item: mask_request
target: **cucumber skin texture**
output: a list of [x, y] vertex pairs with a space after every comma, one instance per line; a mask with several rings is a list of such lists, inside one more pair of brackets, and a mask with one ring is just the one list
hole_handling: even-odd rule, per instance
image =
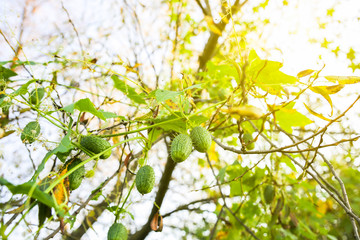
[[267, 204], [270, 204], [273, 200], [275, 196], [275, 190], [273, 186], [271, 185], [266, 185], [264, 191], [264, 199]]
[[207, 152], [210, 148], [211, 147], [212, 139], [210, 132], [206, 130], [206, 129], [200, 126], [194, 127], [190, 134], [194, 147], [196, 150], [203, 153]]
[[151, 192], [154, 186], [155, 182], [155, 175], [154, 171], [152, 167], [148, 165], [141, 167], [137, 172], [135, 181], [137, 190], [143, 195]]
[[44, 96], [45, 93], [45, 89], [43, 88], [36, 88], [38, 89], [34, 89], [30, 94], [30, 99], [29, 99], [31, 104], [36, 105], [38, 105]]
[[249, 133], [245, 133], [243, 136], [244, 143], [245, 143], [247, 151], [248, 150], [253, 150], [255, 147], [255, 142], [250, 143], [252, 144], [248, 144], [252, 141], [253, 141], [253, 138], [251, 134]]
[[[94, 153], [97, 154], [105, 150], [111, 146], [111, 144], [107, 141], [104, 139], [97, 136], [89, 135], [91, 136], [86, 136], [82, 137], [80, 142], [81, 146]], [[110, 157], [111, 155], [111, 149], [100, 156], [101, 159], [106, 159]]]
[[128, 236], [127, 230], [125, 226], [123, 224], [119, 223], [114, 223], [109, 229], [107, 236], [107, 239], [110, 240], [127, 240]]
[[175, 163], [176, 161], [177, 163], [182, 162], [187, 159], [192, 151], [192, 142], [191, 137], [185, 134], [180, 134], [174, 138], [172, 143], [171, 146], [171, 157]]
[[38, 122], [34, 121], [30, 122], [24, 127], [24, 128], [21, 134], [21, 140], [22, 142], [26, 142], [30, 143], [30, 144], [34, 142], [36, 137], [40, 134], [40, 125]]
[[[85, 169], [84, 165], [83, 165], [68, 176], [69, 183], [69, 187], [71, 190], [75, 190], [76, 189], [80, 186], [85, 175]], [[67, 167], [68, 171], [82, 162], [81, 160], [77, 158], [78, 159], [73, 160]]]

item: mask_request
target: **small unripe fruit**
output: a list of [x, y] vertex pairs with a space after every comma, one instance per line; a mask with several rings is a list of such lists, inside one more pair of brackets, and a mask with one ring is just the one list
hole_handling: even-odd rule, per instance
[[[86, 136], [82, 137], [80, 142], [81, 146], [94, 153], [97, 154], [105, 150], [110, 147], [111, 147], [111, 144], [109, 142], [102, 138], [97, 136], [89, 135], [91, 136]], [[100, 156], [101, 159], [106, 159], [110, 157], [111, 155], [111, 149], [110, 149]]]
[[[72, 190], [74, 190], [78, 188], [81, 184], [85, 174], [85, 168], [83, 164], [81, 167], [80, 167], [68, 176], [69, 184], [69, 188]], [[70, 170], [82, 162], [80, 159], [75, 159], [67, 166], [68, 171]]]
[[136, 186], [137, 190], [142, 194], [146, 194], [151, 192], [154, 186], [155, 182], [155, 175], [154, 171], [152, 167], [148, 165], [147, 165], [140, 168], [136, 175], [136, 180], [135, 178]]
[[184, 134], [180, 134], [174, 138], [172, 143], [171, 146], [171, 157], [176, 163], [182, 162], [188, 158], [192, 150], [192, 141], [190, 137], [188, 135]]
[[275, 196], [275, 190], [273, 186], [271, 185], [266, 185], [264, 189], [264, 199], [267, 204], [270, 204], [273, 200]]
[[119, 223], [114, 223], [109, 229], [107, 236], [107, 239], [110, 240], [127, 240], [128, 236], [127, 230], [125, 226], [123, 224]]
[[200, 152], [206, 152], [210, 149], [212, 140], [210, 132], [208, 131], [204, 128], [200, 126], [198, 126], [192, 129], [190, 136], [195, 149]]
[[40, 125], [38, 122], [34, 121], [30, 122], [24, 127], [24, 128], [21, 134], [21, 141], [27, 143], [33, 143], [40, 133]]
[[253, 141], [253, 138], [251, 134], [249, 133], [245, 133], [243, 136], [243, 140], [246, 146], [246, 149], [249, 150], [253, 150], [255, 147], [255, 142], [251, 142]]
[[95, 171], [91, 169], [91, 170], [88, 171], [85, 175], [86, 178], [91, 178], [95, 175]]
[[30, 103], [34, 105], [38, 105], [44, 96], [45, 92], [45, 89], [43, 88], [36, 88], [38, 89], [34, 89], [30, 94], [30, 98], [29, 99]]

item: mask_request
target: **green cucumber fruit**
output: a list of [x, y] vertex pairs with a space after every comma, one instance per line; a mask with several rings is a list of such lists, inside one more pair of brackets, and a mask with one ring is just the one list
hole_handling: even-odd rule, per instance
[[45, 93], [45, 89], [43, 88], [39, 88], [35, 89], [31, 92], [29, 96], [30, 96], [29, 99], [30, 103], [34, 105], [39, 105], [41, 100], [43, 99]]
[[[82, 137], [80, 142], [81, 146], [94, 153], [97, 154], [105, 150], [110, 147], [111, 147], [111, 144], [109, 142], [102, 138], [97, 136], [91, 135], [90, 136], [86, 136]], [[101, 159], [106, 159], [110, 157], [112, 152], [111, 149], [110, 149], [100, 156]]]
[[188, 158], [192, 150], [192, 141], [190, 137], [188, 135], [184, 134], [180, 134], [174, 138], [171, 145], [171, 157], [175, 163], [176, 161], [177, 163], [182, 162]]
[[[74, 190], [78, 188], [80, 186], [85, 175], [85, 168], [83, 164], [81, 167], [80, 167], [68, 176], [70, 190]], [[68, 172], [70, 170], [82, 162], [81, 159], [76, 158], [75, 160], [69, 160], [72, 161], [68, 166], [67, 168]]]
[[115, 223], [109, 228], [108, 232], [107, 237], [108, 240], [127, 240], [128, 236], [127, 230], [125, 226], [123, 224], [119, 223]]
[[208, 151], [209, 150], [211, 146], [212, 138], [210, 132], [206, 130], [206, 129], [200, 126], [194, 127], [190, 134], [191, 139], [195, 149], [198, 151], [203, 153]]
[[138, 171], [136, 175], [136, 180], [135, 178], [136, 186], [137, 190], [142, 194], [146, 194], [151, 192], [154, 186], [155, 182], [155, 175], [154, 171], [152, 167], [148, 165], [141, 167]]
[[271, 185], [266, 185], [264, 189], [264, 199], [267, 204], [270, 204], [273, 200], [275, 196], [275, 190], [273, 186]]
[[245, 133], [243, 136], [243, 140], [246, 146], [246, 149], [249, 150], [253, 150], [255, 147], [255, 142], [253, 142], [253, 138], [251, 134], [249, 133]]
[[25, 143], [30, 143], [30, 144], [34, 142], [40, 133], [40, 124], [36, 121], [31, 121], [33, 122], [29, 122], [24, 128], [21, 134], [21, 141]]

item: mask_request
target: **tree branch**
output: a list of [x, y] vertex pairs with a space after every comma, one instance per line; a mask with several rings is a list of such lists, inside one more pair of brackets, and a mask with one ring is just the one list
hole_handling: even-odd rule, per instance
[[[198, 71], [202, 71], [206, 68], [206, 63], [212, 58], [215, 52], [217, 43], [220, 36], [219, 34], [212, 32], [210, 32], [210, 36], [208, 39], [207, 43], [206, 43], [201, 56], [200, 55], [198, 60], [199, 64]], [[236, 14], [239, 11], [243, 5], [245, 5], [248, 0], [246, 0], [242, 3], [241, 4], [239, 0], [236, 0], [232, 7], [230, 8], [231, 14], [232, 15]], [[226, 13], [224, 17], [225, 18], [227, 18], [222, 20], [215, 26], [219, 29], [221, 33], [223, 32], [228, 22], [229, 18]]]
[[170, 154], [169, 153], [167, 160], [164, 171], [159, 184], [159, 188], [155, 198], [155, 203], [149, 216], [147, 222], [142, 228], [132, 235], [129, 236], [129, 240], [135, 240], [144, 239], [148, 235], [151, 230], [150, 223], [154, 216], [157, 211], [159, 210], [158, 207], [160, 208], [164, 199], [166, 193], [168, 189], [169, 184], [171, 180], [171, 176], [175, 168], [176, 164], [171, 158]]

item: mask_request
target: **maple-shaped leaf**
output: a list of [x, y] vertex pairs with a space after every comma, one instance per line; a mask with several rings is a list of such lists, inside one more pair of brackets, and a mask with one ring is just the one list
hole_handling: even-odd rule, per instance
[[283, 91], [283, 86], [295, 84], [297, 81], [296, 77], [288, 75], [278, 70], [282, 67], [282, 63], [274, 61], [264, 60], [260, 59], [254, 50], [251, 50], [249, 57], [249, 66], [247, 70], [247, 75], [250, 79], [250, 80], [254, 82], [256, 86], [273, 95], [282, 96], [281, 92]]

